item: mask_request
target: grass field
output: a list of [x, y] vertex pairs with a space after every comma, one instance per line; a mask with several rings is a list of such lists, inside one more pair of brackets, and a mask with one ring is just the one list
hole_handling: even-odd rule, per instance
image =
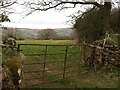
[[[116, 73], [100, 70], [96, 72], [94, 70], [90, 70], [88, 69], [83, 65], [81, 65], [80, 68], [80, 74], [79, 76], [63, 79], [53, 82], [52, 82], [45, 84], [37, 86], [35, 87], [46, 88], [117, 88], [118, 86], [118, 78]], [[22, 44], [56, 44], [70, 44], [75, 43], [75, 41], [67, 40], [23, 40], [21, 41], [17, 41], [17, 43]], [[44, 54], [45, 52], [45, 46], [35, 46], [37, 47], [31, 46], [21, 46], [21, 48], [23, 53]], [[56, 53], [61, 53], [65, 52], [66, 48], [66, 46], [49, 46], [51, 47], [47, 47], [47, 53], [58, 54]], [[25, 61], [24, 64], [26, 64], [36, 62], [44, 62], [44, 56], [28, 56]], [[61, 69], [57, 69], [52, 72], [46, 72], [46, 76], [47, 74], [49, 76], [50, 74], [57, 73], [61, 72], [62, 66], [64, 64], [60, 63], [51, 63], [53, 64], [48, 64], [46, 65], [47, 69], [59, 67]], [[46, 62], [53, 61], [62, 61], [65, 57], [66, 56], [62, 55], [63, 54], [59, 55], [47, 56]], [[24, 70], [27, 71], [38, 70], [42, 69], [43, 65], [24, 65]], [[81, 57], [81, 54], [79, 53], [75, 53], [77, 54], [69, 54], [67, 57], [67, 59], [70, 61], [66, 63], [69, 65], [70, 65], [78, 63], [80, 61], [69, 60], [69, 59], [77, 57]], [[26, 78], [38, 77], [40, 76], [42, 72], [31, 73], [27, 74], [26, 73]], [[78, 47], [71, 46], [68, 48], [68, 52], [79, 52], [80, 48]], [[69, 70], [73, 69], [74, 73], [76, 73], [78, 69], [74, 65], [74, 67], [67, 69]], [[26, 82], [29, 83], [34, 83], [39, 82], [41, 81], [33, 80], [31, 81]], [[47, 80], [52, 80], [54, 78], [59, 78], [60, 76], [59, 77], [55, 77], [51, 76], [52, 77], [47, 78]], [[81, 63], [83, 62], [81, 59]], [[70, 74], [72, 74], [71, 72]]]
[[70, 44], [75, 43], [75, 41], [69, 40], [20, 40], [16, 42], [22, 44], [23, 43], [36, 44]]

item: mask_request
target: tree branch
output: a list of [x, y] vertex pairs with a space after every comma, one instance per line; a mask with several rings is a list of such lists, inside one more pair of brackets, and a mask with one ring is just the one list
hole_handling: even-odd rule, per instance
[[70, 1], [72, 2], [63, 1], [60, 3], [65, 4], [67, 3], [72, 4], [85, 4], [83, 5], [88, 4], [92, 4], [98, 7], [99, 7], [103, 6], [101, 5], [96, 2], [76, 2]]
[[35, 8], [37, 9], [33, 8], [31, 9], [35, 9], [33, 10], [37, 11], [35, 10], [46, 11], [50, 9], [55, 8], [63, 3], [59, 3], [53, 6], [49, 6], [48, 8], [41, 8], [43, 9], [39, 8]]
[[18, 2], [15, 1], [13, 2], [7, 3], [2, 6], [1, 7], [1, 8], [5, 8], [11, 6], [16, 3]]
[[[77, 4], [81, 4], [85, 5], [90, 4], [94, 5], [98, 7], [101, 7], [102, 5], [96, 2], [81, 2], [67, 1], [61, 1], [55, 5], [51, 6], [52, 2], [48, 2], [48, 3], [44, 1], [41, 5], [41, 3], [38, 4], [38, 3], [35, 4], [34, 2], [34, 5], [38, 5], [37, 9], [36, 7], [31, 7], [31, 6], [33, 3], [30, 4], [29, 2], [29, 5], [32, 10], [39, 11], [46, 11], [50, 9], [52, 9], [64, 4], [72, 4], [75, 6], [71, 7], [67, 7], [61, 6], [63, 7], [59, 10], [67, 8], [74, 8]], [[46, 6], [46, 7], [45, 8], [45, 6]], [[48, 6], [48, 7], [47, 8], [47, 6]], [[42, 7], [42, 8], [41, 9], [41, 7]]]

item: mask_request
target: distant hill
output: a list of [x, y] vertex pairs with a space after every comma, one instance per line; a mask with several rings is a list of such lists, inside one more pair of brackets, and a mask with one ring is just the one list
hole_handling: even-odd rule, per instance
[[73, 29], [71, 28], [59, 28], [54, 30], [56, 31], [58, 35], [65, 36], [67, 36], [71, 34], [72, 32], [73, 34]]
[[40, 30], [36, 29], [30, 29], [22, 28], [18, 28], [19, 31], [21, 31], [22, 35], [25, 39], [32, 39], [33, 37], [33, 39], [37, 38], [37, 32]]
[[[35, 29], [21, 28], [15, 28], [13, 29], [17, 29], [16, 30], [21, 32], [23, 38], [28, 39], [36, 39], [37, 37], [38, 31], [43, 29]], [[57, 29], [53, 29], [57, 32], [58, 35], [62, 36], [66, 36], [70, 35], [73, 31], [73, 29], [71, 28], [55, 28]], [[8, 28], [8, 30], [9, 30], [9, 29]]]

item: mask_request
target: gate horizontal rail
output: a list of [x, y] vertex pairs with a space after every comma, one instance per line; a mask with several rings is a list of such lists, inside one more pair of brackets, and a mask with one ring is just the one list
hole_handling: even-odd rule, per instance
[[[36, 63], [27, 63], [24, 65], [31, 65], [40, 64], [44, 64], [44, 62], [38, 62]], [[65, 61], [50, 61], [45, 63], [56, 63], [60, 62], [63, 63]]]
[[24, 45], [36, 46], [80, 46], [80, 44], [17, 44], [19, 45], [23, 45], [26, 46]]
[[[31, 53], [27, 54], [23, 54], [26, 56], [44, 56], [44, 54], [34, 54]], [[52, 55], [57, 55], [64, 54], [66, 53], [57, 53], [55, 54], [46, 54], [47, 56]], [[80, 52], [68, 52], [68, 54], [75, 54]]]

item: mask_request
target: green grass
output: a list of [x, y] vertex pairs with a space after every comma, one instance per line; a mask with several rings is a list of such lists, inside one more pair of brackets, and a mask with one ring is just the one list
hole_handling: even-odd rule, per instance
[[23, 44], [23, 43], [36, 44], [70, 44], [75, 42], [76, 41], [68, 40], [18, 40], [17, 43]]
[[[59, 81], [51, 82], [46, 84], [40, 85], [35, 86], [35, 87], [46, 88], [97, 88], [114, 88], [118, 87], [118, 80], [116, 75], [106, 71], [102, 71], [94, 72], [93, 70], [89, 71], [84, 65], [78, 66], [76, 65], [74, 66], [65, 70], [68, 70], [66, 71], [73, 70], [73, 72], [66, 75], [69, 75], [67, 76], [74, 74], [74, 73], [78, 73], [78, 69], [80, 73], [80, 75], [79, 76], [63, 79], [57, 80]], [[50, 80], [58, 79], [62, 77], [61, 75], [57, 76], [51, 76], [51, 75], [63, 72], [63, 63], [57, 61], [63, 61], [65, 59], [65, 55], [63, 54], [59, 54], [61, 55], [55, 55], [47, 56], [46, 61], [47, 62], [52, 61], [56, 61], [58, 62], [56, 63], [52, 63], [46, 64], [46, 69], [58, 68], [50, 72], [45, 72], [46, 79], [45, 77], [45, 79], [49, 81]], [[75, 43], [75, 41], [67, 40], [25, 40], [21, 41], [17, 41], [17, 43], [36, 44], [70, 44]], [[45, 46], [21, 46], [22, 52], [22, 53], [26, 54], [24, 53], [44, 54], [45, 52]], [[66, 48], [66, 46], [48, 46], [47, 49], [47, 53], [50, 54], [50, 53], [54, 54], [61, 53], [65, 52]], [[81, 61], [77, 60], [69, 60], [77, 57], [81, 57], [81, 53], [77, 53], [75, 54], [68, 54], [67, 56], [67, 60], [66, 64], [69, 65], [78, 64], [76, 63], [83, 62], [81, 59]], [[44, 62], [44, 56], [27, 56], [25, 62], [23, 63]], [[41, 65], [24, 65], [24, 70], [27, 71], [38, 70], [42, 70], [43, 68], [43, 64], [39, 64]], [[39, 77], [43, 75], [43, 72], [39, 71], [41, 72], [31, 73], [33, 72], [25, 74], [25, 77], [28, 78]], [[68, 52], [79, 52], [80, 48], [80, 47], [69, 46], [68, 48]], [[42, 80], [37, 80], [39, 79], [35, 80], [27, 81], [28, 84], [33, 84], [38, 83]], [[80, 69], [78, 68], [79, 66], [80, 68]]]

